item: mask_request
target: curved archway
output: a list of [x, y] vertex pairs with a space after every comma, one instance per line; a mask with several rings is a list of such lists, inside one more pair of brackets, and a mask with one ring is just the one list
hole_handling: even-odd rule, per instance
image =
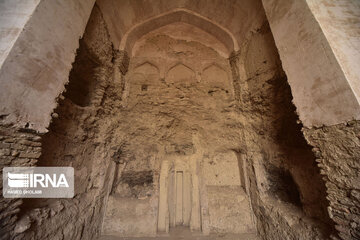
[[204, 17], [199, 14], [186, 9], [178, 8], [166, 13], [156, 16], [134, 26], [127, 31], [121, 41], [119, 48], [121, 50], [125, 50], [131, 55], [133, 47], [137, 39], [146, 34], [156, 29], [172, 23], [178, 22], [182, 22], [193, 25], [207, 32], [217, 38], [221, 42], [222, 42], [229, 51], [230, 52], [239, 50], [239, 47], [237, 41], [231, 32], [225, 28], [213, 21], [209, 19]]

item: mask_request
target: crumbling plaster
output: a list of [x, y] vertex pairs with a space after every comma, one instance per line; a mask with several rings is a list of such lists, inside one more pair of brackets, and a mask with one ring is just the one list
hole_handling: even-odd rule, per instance
[[[241, 116], [240, 121], [243, 125], [243, 148], [239, 149], [239, 157], [243, 162], [243, 170], [245, 179], [245, 188], [250, 197], [253, 211], [256, 217], [256, 224], [259, 236], [263, 239], [327, 239], [332, 226], [326, 211], [325, 187], [317, 168], [314, 157], [300, 132], [301, 126], [297, 124], [297, 116], [294, 112], [295, 108], [291, 103], [291, 92], [279, 58], [272, 34], [268, 25], [264, 24], [250, 39], [242, 48], [240, 52], [231, 56], [230, 63], [232, 67], [235, 92], [239, 94], [238, 101]], [[317, 217], [318, 221], [314, 221]]]
[[[67, 92], [60, 98], [47, 134], [37, 137], [37, 142], [31, 142], [30, 134], [17, 133], [25, 139], [18, 141], [26, 144], [26, 148], [13, 141], [18, 153], [11, 157], [12, 151], [3, 157], [0, 151], [0, 163], [8, 164], [11, 159], [11, 165], [18, 166], [34, 165], [37, 161], [37, 166], [70, 166], [74, 168], [75, 177], [75, 197], [70, 199], [25, 199], [21, 205], [15, 203], [0, 213], [4, 218], [4, 228], [9, 234], [0, 235], [0, 240], [17, 239], [93, 239], [99, 236], [105, 201], [111, 189], [111, 181], [114, 175], [114, 163], [111, 159], [115, 152], [108, 133], [101, 130], [109, 113], [102, 104], [108, 87], [119, 80], [115, 74], [120, 64], [122, 55], [114, 50], [109, 39], [105, 24], [98, 7], [94, 7], [78, 50], [75, 62], [69, 77], [70, 83], [66, 86]], [[14, 135], [0, 129], [0, 139], [7, 139]], [[86, 104], [82, 106], [78, 105], [79, 98], [87, 98]], [[17, 216], [19, 220], [14, 225]], [[7, 147], [0, 143], [0, 147]], [[92, 85], [90, 90], [87, 85]], [[29, 131], [27, 128], [21, 131]], [[86, 93], [90, 93], [88, 97]]]
[[[103, 234], [121, 236], [155, 236], [159, 232], [169, 231], [169, 227], [174, 227], [175, 223], [171, 220], [173, 205], [171, 194], [167, 195], [168, 189], [172, 189], [170, 176], [176, 171], [182, 171], [186, 175], [190, 174], [190, 180], [191, 204], [191, 222], [184, 221], [189, 228], [207, 234], [223, 232], [241, 233], [246, 232], [254, 232], [248, 198], [241, 188], [236, 156], [233, 150], [239, 148], [240, 140], [237, 131], [241, 126], [236, 124], [237, 120], [234, 108], [231, 73], [228, 60], [211, 47], [222, 43], [214, 38], [207, 41], [208, 45], [203, 45], [201, 40], [208, 38], [209, 34], [198, 28], [185, 23], [172, 23], [149, 33], [140, 38], [135, 45], [128, 72], [125, 77], [126, 81], [122, 102], [123, 107], [117, 114], [116, 121], [112, 121], [109, 127], [117, 140], [123, 147], [123, 164], [119, 164], [118, 179], [124, 179], [124, 173], [131, 171], [134, 178], [142, 171], [150, 171], [154, 177], [152, 184], [142, 184], [140, 178], [138, 186], [131, 186], [122, 180], [116, 182], [113, 193], [109, 197], [103, 228]], [[120, 202], [131, 202], [131, 208], [118, 208]], [[214, 193], [220, 191], [230, 198], [226, 201]], [[158, 227], [150, 223], [156, 223], [158, 217]], [[135, 193], [135, 189], [139, 189], [139, 194]]]
[[[278, 240], [282, 233], [294, 239], [306, 229], [303, 239], [322, 238], [321, 226], [316, 226], [307, 218], [325, 214], [319, 213], [312, 209], [322, 210], [325, 204], [320, 207], [313, 207], [321, 202], [310, 199], [311, 191], [300, 189], [302, 209], [291, 203], [278, 203], [282, 200], [266, 196], [273, 191], [270, 167], [284, 171], [290, 171], [295, 181], [307, 186], [308, 177], [298, 173], [306, 173], [313, 176], [316, 171], [311, 163], [307, 147], [301, 150], [295, 142], [296, 149], [284, 147], [282, 140], [288, 145], [287, 139], [276, 139], [287, 130], [288, 114], [294, 110], [289, 107], [291, 96], [273, 44], [271, 33], [265, 24], [250, 38], [249, 51], [232, 53], [230, 60], [234, 79], [230, 79], [230, 70], [226, 60], [216, 55], [220, 53], [208, 45], [201, 46], [190, 39], [180, 38], [180, 34], [168, 36], [147, 36], [154, 42], [183, 45], [179, 49], [165, 50], [160, 54], [157, 48], [142, 48], [141, 43], [132, 61], [129, 74], [125, 77], [128, 61], [119, 61], [116, 56], [121, 55], [121, 59], [127, 55], [123, 52], [118, 52], [111, 47], [110, 40], [106, 38], [106, 46], [110, 52], [102, 52], [97, 60], [106, 59], [104, 69], [96, 73], [97, 80], [102, 84], [100, 93], [95, 93], [99, 109], [92, 109], [94, 115], [99, 116], [104, 113], [111, 117], [99, 124], [100, 138], [104, 137], [108, 141], [102, 142], [97, 138], [93, 145], [105, 144], [94, 157], [96, 164], [103, 166], [100, 173], [91, 173], [99, 176], [89, 188], [105, 188], [106, 182], [115, 175], [113, 167], [115, 163], [110, 164], [111, 173], [102, 164], [103, 159], [110, 161], [112, 151], [117, 148], [130, 156], [121, 156], [121, 161], [129, 160], [130, 171], [124, 172], [119, 171], [119, 176], [140, 175], [144, 172], [153, 172], [156, 183], [160, 164], [148, 155], [163, 151], [170, 155], [190, 155], [202, 148], [216, 150], [217, 154], [222, 151], [235, 150], [245, 156], [244, 171], [248, 175], [245, 188], [251, 199], [255, 214], [258, 218], [257, 227], [262, 236]], [[351, 85], [345, 75], [325, 36], [308, 8], [300, 12], [306, 1], [289, 1], [273, 0], [265, 3], [270, 22], [290, 84], [298, 112], [306, 127], [310, 127], [324, 124], [329, 125], [348, 120], [357, 116], [358, 104]], [[5, 110], [14, 98], [19, 98], [10, 106], [16, 110], [12, 113], [0, 112], [3, 119], [43, 132], [50, 120], [50, 114], [55, 105], [55, 97], [61, 92], [68, 73], [66, 67], [72, 62], [74, 54], [70, 51], [77, 48], [77, 38], [82, 34], [81, 27], [86, 25], [87, 10], [92, 5], [90, 0], [88, 6], [84, 6], [82, 20], [69, 39], [59, 37], [49, 40], [46, 33], [33, 28], [53, 13], [46, 7], [53, 7], [42, 2], [38, 7], [38, 11], [28, 23], [30, 30], [26, 28], [12, 49], [6, 63], [6, 70], [0, 69], [0, 85], [5, 87], [0, 97]], [[331, 204], [329, 211], [343, 239], [358, 237], [358, 196], [357, 185], [341, 186], [347, 179], [340, 182], [325, 178]], [[314, 149], [315, 154], [321, 164], [323, 174], [329, 177], [332, 172], [341, 176], [343, 166], [336, 167], [330, 166], [333, 156], [347, 157], [345, 166], [351, 174], [357, 173], [358, 166], [353, 163], [358, 155], [357, 123], [353, 123], [351, 131], [344, 130], [346, 142], [355, 148], [333, 154], [329, 149], [337, 144], [326, 145], [322, 143], [336, 140], [337, 127], [330, 129], [334, 134], [324, 135], [323, 130], [304, 128], [309, 142], [319, 149]], [[129, 22], [119, 29], [124, 33], [133, 26], [146, 20], [144, 16], [152, 17], [153, 9], [146, 7], [146, 2], [118, 1], [139, 10], [132, 12], [137, 16], [121, 19]], [[210, 197], [208, 203], [202, 201], [203, 206], [210, 205], [210, 210], [202, 220], [208, 231], [212, 230], [219, 231], [218, 223], [212, 221], [211, 205], [225, 202], [220, 198]], [[87, 192], [88, 200], [100, 193], [101, 199], [94, 203], [95, 210], [89, 214], [103, 215], [103, 207], [109, 186], [106, 186], [106, 192], [94, 190]], [[92, 231], [83, 231], [82, 225], [91, 226], [84, 221], [77, 225], [66, 224], [64, 235], [82, 237], [83, 232], [90, 237]], [[111, 21], [112, 14], [96, 12], [108, 22], [106, 34], [114, 42], [117, 34]], [[59, 52], [67, 53], [63, 64], [57, 61], [65, 55], [48, 56], [53, 46], [51, 40], [60, 48], [67, 47]], [[202, 58], [186, 50], [186, 45], [204, 50], [212, 57]], [[201, 132], [201, 138], [207, 140], [201, 146], [192, 144], [192, 132]], [[205, 72], [216, 73], [222, 72], [222, 81], [209, 84], [213, 79]], [[93, 143], [94, 132], [84, 125], [84, 130], [91, 132], [90, 137], [80, 131], [79, 135], [89, 140], [89, 146]], [[101, 51], [105, 45], [102, 40], [88, 43], [97, 51]], [[52, 65], [47, 68], [41, 65], [33, 71], [27, 68], [39, 63], [44, 64], [45, 59], [54, 59], [45, 63]], [[12, 84], [21, 86], [6, 94], [2, 94], [11, 87], [5, 80], [15, 79]], [[293, 159], [292, 155], [299, 155], [299, 149], [304, 152], [303, 157], [309, 162], [303, 164], [301, 157]], [[213, 165], [216, 155], [211, 153], [209, 158], [204, 155], [204, 160]], [[298, 33], [287, 37], [281, 32], [285, 29], [294, 30]], [[204, 13], [202, 1], [190, 7]], [[165, 53], [172, 54], [172, 59], [166, 62], [160, 56]], [[175, 9], [174, 2], [169, 1], [169, 6], [160, 9], [161, 13], [167, 12], [170, 5]], [[220, 190], [209, 184], [208, 188], [210, 195]], [[170, 102], [174, 117], [164, 111]], [[77, 11], [75, 5], [66, 5], [69, 13]], [[76, 119], [92, 124], [94, 118], [85, 116], [85, 119]], [[94, 233], [99, 234], [99, 222], [90, 222], [95, 226]], [[67, 219], [68, 212], [57, 214], [57, 218]], [[145, 190], [137, 194], [142, 198], [149, 186], [144, 184]], [[346, 203], [351, 205], [351, 214], [346, 213]], [[32, 48], [27, 45], [26, 39], [36, 43]], [[38, 233], [27, 233], [42, 236], [46, 234], [43, 229]], [[19, 58], [20, 51], [25, 51], [25, 60]], [[186, 78], [177, 78], [179, 72], [186, 73]], [[261, 10], [255, 23], [263, 19]], [[194, 111], [199, 113], [203, 118], [193, 117]], [[45, 26], [63, 24], [56, 21]], [[217, 6], [225, 11], [227, 4]], [[285, 115], [279, 122], [278, 113]], [[326, 81], [320, 81], [319, 76], [326, 77]], [[244, 136], [233, 129], [244, 131]], [[345, 198], [345, 194], [352, 194], [350, 199]], [[148, 121], [156, 115], [157, 121]], [[155, 143], [165, 147], [154, 148]], [[292, 164], [289, 160], [295, 162], [299, 160], [300, 164]], [[88, 209], [87, 205], [82, 205], [80, 209]], [[149, 73], [145, 78], [139, 73]], [[314, 50], [311, 54], [303, 49]], [[84, 214], [83, 219], [92, 219]], [[155, 223], [150, 230], [155, 232]], [[39, 61], [34, 63], [28, 61], [34, 59]], [[120, 192], [125, 189], [120, 188], [114, 190]], [[339, 195], [330, 191], [341, 191]], [[8, 225], [13, 228], [14, 220]], [[11, 61], [19, 59], [20, 64]], [[51, 234], [62, 234], [61, 232], [52, 232]], [[115, 8], [112, 13], [121, 11]], [[66, 98], [66, 102], [71, 105], [70, 100]], [[151, 204], [157, 205], [153, 198]], [[213, 5], [219, 1], [210, 1]], [[229, 24], [229, 29], [233, 28], [233, 24]], [[246, 59], [237, 59], [240, 55]], [[185, 0], [180, 5], [187, 5]], [[46, 43], [38, 40], [47, 39]], [[114, 208], [119, 204], [114, 201]], [[53, 222], [46, 222], [48, 227]], [[50, 80], [53, 75], [58, 78]], [[238, 31], [234, 36], [240, 36]], [[27, 76], [28, 72], [35, 73]], [[159, 137], [155, 142], [154, 136]], [[148, 107], [151, 111], [144, 111]], [[290, 112], [283, 113], [284, 109]], [[70, 127], [79, 127], [75, 124]], [[12, 153], [8, 152], [6, 158]], [[90, 109], [84, 108], [84, 112]]]
[[[78, 45], [77, 40], [83, 33], [94, 0], [66, 3], [40, 2], [36, 10], [27, 23], [10, 52], [0, 71], [0, 84], [2, 92], [0, 96], [0, 114], [6, 116], [6, 122], [11, 122], [19, 126], [25, 126], [45, 133], [51, 118], [51, 113], [56, 106], [56, 97], [63, 91], [75, 50]], [[339, 44], [329, 44], [321, 28], [304, 0], [294, 1], [272, 0], [264, 2], [265, 12], [267, 13], [284, 68], [288, 76], [298, 114], [305, 127], [337, 124], [348, 120], [360, 118], [360, 108], [356, 96], [358, 87], [356, 77], [350, 78], [348, 73], [354, 68], [349, 66], [349, 59], [340, 64], [334, 54], [332, 47], [339, 50]], [[114, 46], [120, 46], [122, 39], [126, 39], [127, 33], [137, 32], [136, 26], [144, 26], [150, 23], [149, 19], [158, 19], [165, 15], [164, 21], [154, 27], [159, 27], [167, 23], [180, 21], [196, 22], [204, 26], [204, 30], [220, 38], [230, 52], [245, 43], [253, 31], [259, 28], [266, 19], [260, 2], [247, 0], [238, 3], [218, 1], [184, 1], [158, 1], [156, 9], [146, 1], [127, 1], [99, 0], [98, 3], [108, 27], [110, 38]], [[130, 43], [136, 41], [146, 30], [134, 35]], [[348, 41], [354, 47], [357, 43], [352, 38]], [[57, 34], [49, 34], [55, 29], [61, 29]], [[195, 16], [195, 21], [190, 19]], [[348, 25], [353, 26], [356, 22]], [[43, 28], [34, 27], [39, 25]]]

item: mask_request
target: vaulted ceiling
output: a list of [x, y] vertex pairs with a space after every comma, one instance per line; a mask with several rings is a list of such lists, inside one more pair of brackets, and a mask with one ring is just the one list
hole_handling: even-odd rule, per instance
[[[115, 47], [127, 49], [124, 42], [124, 38], [130, 38], [130, 48], [136, 40], [148, 32], [168, 24], [176, 22], [183, 22], [194, 25], [211, 34], [217, 38], [222, 42], [231, 50], [238, 50], [236, 45], [240, 46], [253, 30], [254, 31], [260, 27], [266, 19], [264, 11], [260, 0], [193, 0], [98, 0], [97, 3], [102, 12], [109, 29], [111, 39]], [[137, 29], [134, 34], [134, 29]]]

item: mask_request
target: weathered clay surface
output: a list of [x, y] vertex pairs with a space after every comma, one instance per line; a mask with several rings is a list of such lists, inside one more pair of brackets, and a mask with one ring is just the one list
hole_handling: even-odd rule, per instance
[[252, 218], [251, 214], [252, 214], [249, 210], [250, 206], [248, 201], [248, 197], [244, 191], [241, 187], [236, 185], [234, 186], [208, 186], [207, 189], [209, 209], [209, 220], [210, 232], [231, 233], [240, 233], [253, 232]]
[[[38, 160], [38, 159], [41, 154], [41, 137], [38, 135], [27, 129], [19, 129], [11, 125], [0, 122], [0, 168], [7, 167], [27, 167], [34, 166]], [[22, 199], [6, 199], [1, 196], [0, 201], [0, 239], [3, 240], [9, 239], [27, 229], [29, 224], [22, 222], [17, 222], [18, 218], [17, 214], [19, 213], [22, 202]], [[0, 189], [2, 193], [3, 179], [2, 170], [0, 173]]]
[[[193, 199], [192, 203], [193, 213], [196, 206], [195, 199], [200, 202], [202, 218], [201, 226], [204, 232], [226, 232], [241, 233], [254, 231], [249, 205], [248, 198], [240, 189], [240, 182], [237, 159], [233, 149], [239, 149], [241, 140], [239, 132], [241, 128], [235, 106], [229, 63], [215, 50], [196, 41], [208, 34], [191, 26], [174, 24], [150, 33], [136, 44], [136, 49], [130, 63], [129, 71], [126, 76], [126, 83], [121, 105], [115, 105], [118, 110], [113, 112], [112, 120], [107, 122], [107, 131], [118, 144], [119, 152], [118, 176], [109, 199], [103, 227], [104, 234], [123, 236], [155, 236], [157, 232], [156, 220], [158, 215], [159, 200], [162, 196], [159, 191], [161, 175], [160, 170], [163, 161], [168, 161], [172, 168], [182, 172], [191, 174], [189, 187]], [[234, 200], [224, 201], [210, 189], [218, 189], [234, 197]], [[168, 198], [170, 219], [172, 216], [171, 193]], [[129, 208], [117, 206], [122, 203], [132, 202]], [[195, 228], [193, 216], [189, 222], [190, 228]], [[153, 178], [150, 182], [145, 175], [152, 172]], [[195, 39], [188, 35], [189, 31], [197, 34]], [[114, 87], [111, 91], [117, 94], [122, 93]], [[195, 196], [193, 191], [200, 191], [200, 198]], [[218, 206], [227, 210], [218, 212]], [[199, 165], [198, 170], [192, 170], [195, 165]], [[229, 193], [229, 187], [237, 189]], [[200, 185], [195, 182], [199, 177]], [[106, 105], [114, 103], [104, 101]], [[166, 34], [172, 32], [171, 37]], [[166, 181], [170, 181], [170, 174]]]
[[[347, 124], [316, 128], [303, 128], [309, 147], [301, 132], [302, 126], [296, 115], [291, 92], [260, 2], [245, 1], [241, 4], [219, 1], [193, 3], [189, 1], [159, 1], [160, 9], [150, 8], [147, 1], [133, 2], [104, 0], [95, 5], [73, 64], [66, 91], [56, 99], [59, 105], [51, 116], [52, 122], [46, 135], [40, 137], [32, 129], [44, 131], [55, 103], [51, 102], [44, 111], [41, 107], [43, 102], [27, 117], [28, 110], [18, 115], [0, 115], [0, 166], [71, 166], [75, 168], [76, 195], [74, 199], [52, 199], [0, 200], [0, 239], [97, 239], [101, 233], [121, 237], [153, 237], [186, 229], [184, 236], [200, 235], [204, 239], [246, 236], [254, 238], [255, 228], [262, 239], [277, 240], [338, 239], [333, 228], [335, 222], [339, 237], [345, 240], [359, 238], [359, 137], [360, 125], [356, 120]], [[169, 11], [175, 7], [185, 7], [209, 17], [209, 24], [201, 29], [191, 25], [189, 19], [161, 27], [154, 31], [144, 31], [133, 34], [134, 47], [129, 54], [115, 50], [124, 34], [133, 26], [155, 15]], [[209, 31], [215, 20], [233, 30], [241, 48], [229, 55], [229, 46], [215, 37], [217, 33]], [[286, 69], [290, 74], [292, 91], [298, 94], [292, 67], [285, 48], [288, 44], [277, 31], [276, 20], [284, 20], [283, 15], [269, 16]], [[332, 123], [340, 120], [327, 115], [326, 121], [321, 121], [319, 111], [313, 109], [306, 114], [316, 113], [305, 125]], [[265, 3], [267, 12], [297, 12], [302, 3], [292, 1], [280, 9], [271, 9]], [[83, 14], [82, 20], [87, 19], [88, 8], [93, 2], [89, 0], [78, 6]], [[49, 98], [62, 89], [62, 80], [56, 83], [44, 98]], [[240, 17], [234, 13], [247, 8], [247, 21], [236, 22]], [[73, 55], [66, 54], [67, 60], [61, 66], [61, 73], [57, 77], [63, 76]], [[47, 90], [37, 81], [35, 85], [26, 82], [39, 91]], [[65, 49], [66, 53], [77, 46], [72, 40]], [[21, 120], [16, 127], [2, 122], [14, 120]], [[55, 74], [44, 71], [39, 82]], [[28, 101], [23, 107], [27, 110], [36, 103]], [[319, 27], [309, 31], [318, 37]], [[20, 38], [19, 45], [25, 48], [25, 38]], [[294, 96], [298, 109], [304, 106]], [[76, 24], [78, 33], [85, 23]], [[322, 73], [317, 72], [312, 78], [301, 78], [309, 81]], [[109, 6], [128, 6], [109, 10]], [[39, 12], [44, 11], [46, 5], [42, 4]], [[307, 18], [306, 26], [314, 18]], [[216, 12], [208, 11], [216, 6]], [[45, 99], [34, 97], [38, 102]], [[295, 18], [305, 16], [293, 14]], [[330, 50], [326, 47], [323, 54]], [[347, 86], [342, 94], [349, 90]], [[337, 117], [343, 114], [336, 112]]]
[[[106, 139], [99, 131], [100, 120], [104, 118], [104, 112], [100, 110], [106, 88], [112, 80], [117, 65], [113, 64], [112, 59], [123, 55], [117, 53], [115, 57], [114, 52], [107, 33], [106, 27], [99, 10], [96, 6], [93, 11], [77, 53], [77, 57], [70, 75], [70, 83], [64, 96], [59, 97], [59, 105], [54, 114], [49, 133], [44, 135], [38, 144], [42, 146], [42, 153], [37, 166], [72, 166], [75, 170], [75, 197], [71, 199], [24, 199], [24, 203], [20, 207], [19, 220], [15, 228], [15, 239], [93, 239], [99, 235], [105, 200], [111, 189], [109, 184], [113, 171], [111, 159], [115, 151], [110, 149]], [[33, 157], [40, 157], [40, 149], [38, 155]], [[118, 58], [117, 63], [122, 63]]]
[[305, 128], [303, 130], [305, 137], [312, 146], [317, 159], [318, 165], [321, 169], [321, 173], [326, 183], [327, 191], [327, 198], [330, 203], [328, 210], [331, 217], [336, 224], [336, 228], [342, 240], [360, 239], [360, 179], [359, 175], [360, 169], [360, 125], [359, 121], [351, 121], [346, 124], [342, 124], [328, 127], [315, 128], [311, 129]]
[[243, 145], [239, 152], [240, 156], [245, 161], [244, 172], [248, 177], [248, 181], [245, 187], [251, 198], [252, 207], [256, 216], [258, 232], [263, 239], [326, 239], [331, 229], [331, 223], [326, 211], [327, 203], [324, 184], [316, 166], [315, 158], [301, 133], [301, 125], [296, 124], [297, 118], [294, 107], [291, 102], [291, 92], [284, 76], [269, 28], [266, 24], [258, 30], [244, 47], [241, 52], [231, 58], [234, 75], [240, 94], [238, 106], [242, 116], [243, 132]]

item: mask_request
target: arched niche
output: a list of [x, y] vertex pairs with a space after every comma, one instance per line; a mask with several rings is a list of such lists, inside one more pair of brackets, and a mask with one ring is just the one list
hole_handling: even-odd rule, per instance
[[131, 77], [131, 84], [147, 84], [156, 83], [159, 79], [159, 70], [157, 66], [150, 62], [146, 61], [137, 65], [132, 69], [130, 73]]
[[191, 68], [181, 63], [177, 63], [177, 64], [170, 68], [166, 75], [166, 82], [171, 83], [187, 83], [196, 82], [196, 78], [195, 73]]
[[130, 87], [132, 93], [136, 93], [143, 92], [148, 90], [149, 86], [155, 86], [160, 84], [160, 80], [159, 69], [156, 65], [148, 61], [143, 62], [137, 65], [133, 68], [128, 76]]
[[212, 87], [216, 87], [225, 88], [225, 89], [229, 88], [229, 80], [227, 72], [220, 66], [218, 64], [212, 63], [203, 69], [201, 77], [201, 82], [208, 85]]
[[144, 35], [154, 30], [169, 24], [177, 22], [182, 22], [193, 25], [203, 30], [212, 35], [225, 45], [228, 50], [229, 54], [233, 51], [238, 51], [239, 49], [238, 43], [232, 33], [228, 30], [215, 22], [189, 10], [180, 8], [181, 9], [175, 9], [169, 12], [156, 16], [134, 26], [126, 32], [120, 43], [119, 49], [124, 50], [128, 52], [131, 57], [132, 53], [132, 49], [136, 41]]

